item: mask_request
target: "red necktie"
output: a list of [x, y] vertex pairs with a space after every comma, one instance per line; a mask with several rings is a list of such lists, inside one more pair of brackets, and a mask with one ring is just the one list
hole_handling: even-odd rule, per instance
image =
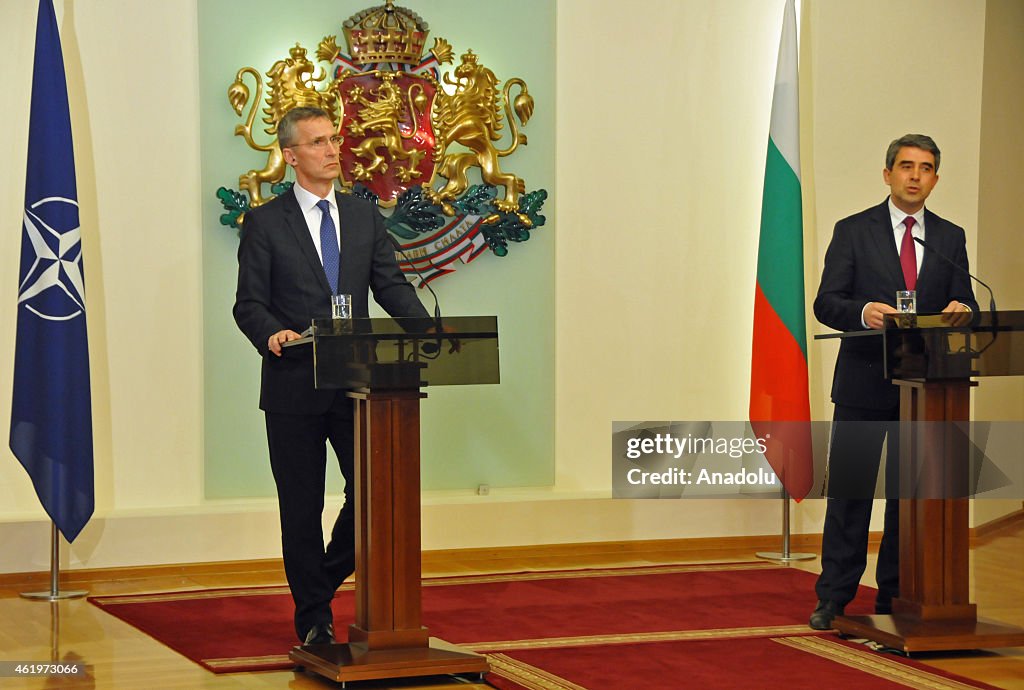
[[904, 277], [907, 290], [916, 290], [917, 266], [916, 253], [912, 233], [912, 229], [916, 220], [911, 216], [907, 216], [903, 222], [906, 228], [902, 241], [900, 249], [900, 261]]

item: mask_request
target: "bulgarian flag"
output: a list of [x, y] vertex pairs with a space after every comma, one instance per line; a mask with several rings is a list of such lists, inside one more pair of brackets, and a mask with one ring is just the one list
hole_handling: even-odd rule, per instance
[[813, 472], [809, 423], [810, 419], [804, 293], [801, 192], [799, 146], [797, 35], [794, 0], [786, 1], [774, 88], [762, 204], [755, 296], [749, 416], [755, 434], [767, 442], [766, 458], [789, 494], [799, 501], [806, 496], [812, 486]]

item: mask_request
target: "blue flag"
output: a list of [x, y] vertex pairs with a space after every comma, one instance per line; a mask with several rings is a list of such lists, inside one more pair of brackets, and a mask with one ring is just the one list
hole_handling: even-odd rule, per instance
[[69, 542], [75, 540], [94, 510], [93, 452], [89, 366], [79, 218], [67, 89], [59, 33], [51, 0], [41, 0], [38, 15], [30, 116], [25, 203], [19, 277], [16, 344], [10, 447], [30, 476], [43, 507]]

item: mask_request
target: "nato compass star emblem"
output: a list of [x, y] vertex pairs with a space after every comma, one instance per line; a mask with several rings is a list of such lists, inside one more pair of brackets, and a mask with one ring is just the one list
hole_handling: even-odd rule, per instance
[[[67, 321], [84, 314], [85, 299], [77, 200], [60, 197], [48, 197], [34, 203], [25, 210], [24, 229], [34, 257], [19, 286], [18, 303], [42, 319], [53, 321]], [[27, 248], [23, 248], [22, 270], [31, 257]], [[73, 225], [70, 229], [61, 225]]]

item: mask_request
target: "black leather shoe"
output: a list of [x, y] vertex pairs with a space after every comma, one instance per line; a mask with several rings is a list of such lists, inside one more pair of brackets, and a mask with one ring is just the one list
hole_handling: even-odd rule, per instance
[[333, 625], [329, 624], [319, 624], [313, 626], [307, 633], [304, 640], [304, 645], [332, 644], [335, 642]]
[[815, 630], [828, 630], [832, 629], [832, 624], [835, 617], [844, 613], [844, 607], [833, 601], [829, 600], [819, 600], [816, 608], [809, 618], [809, 626]]

